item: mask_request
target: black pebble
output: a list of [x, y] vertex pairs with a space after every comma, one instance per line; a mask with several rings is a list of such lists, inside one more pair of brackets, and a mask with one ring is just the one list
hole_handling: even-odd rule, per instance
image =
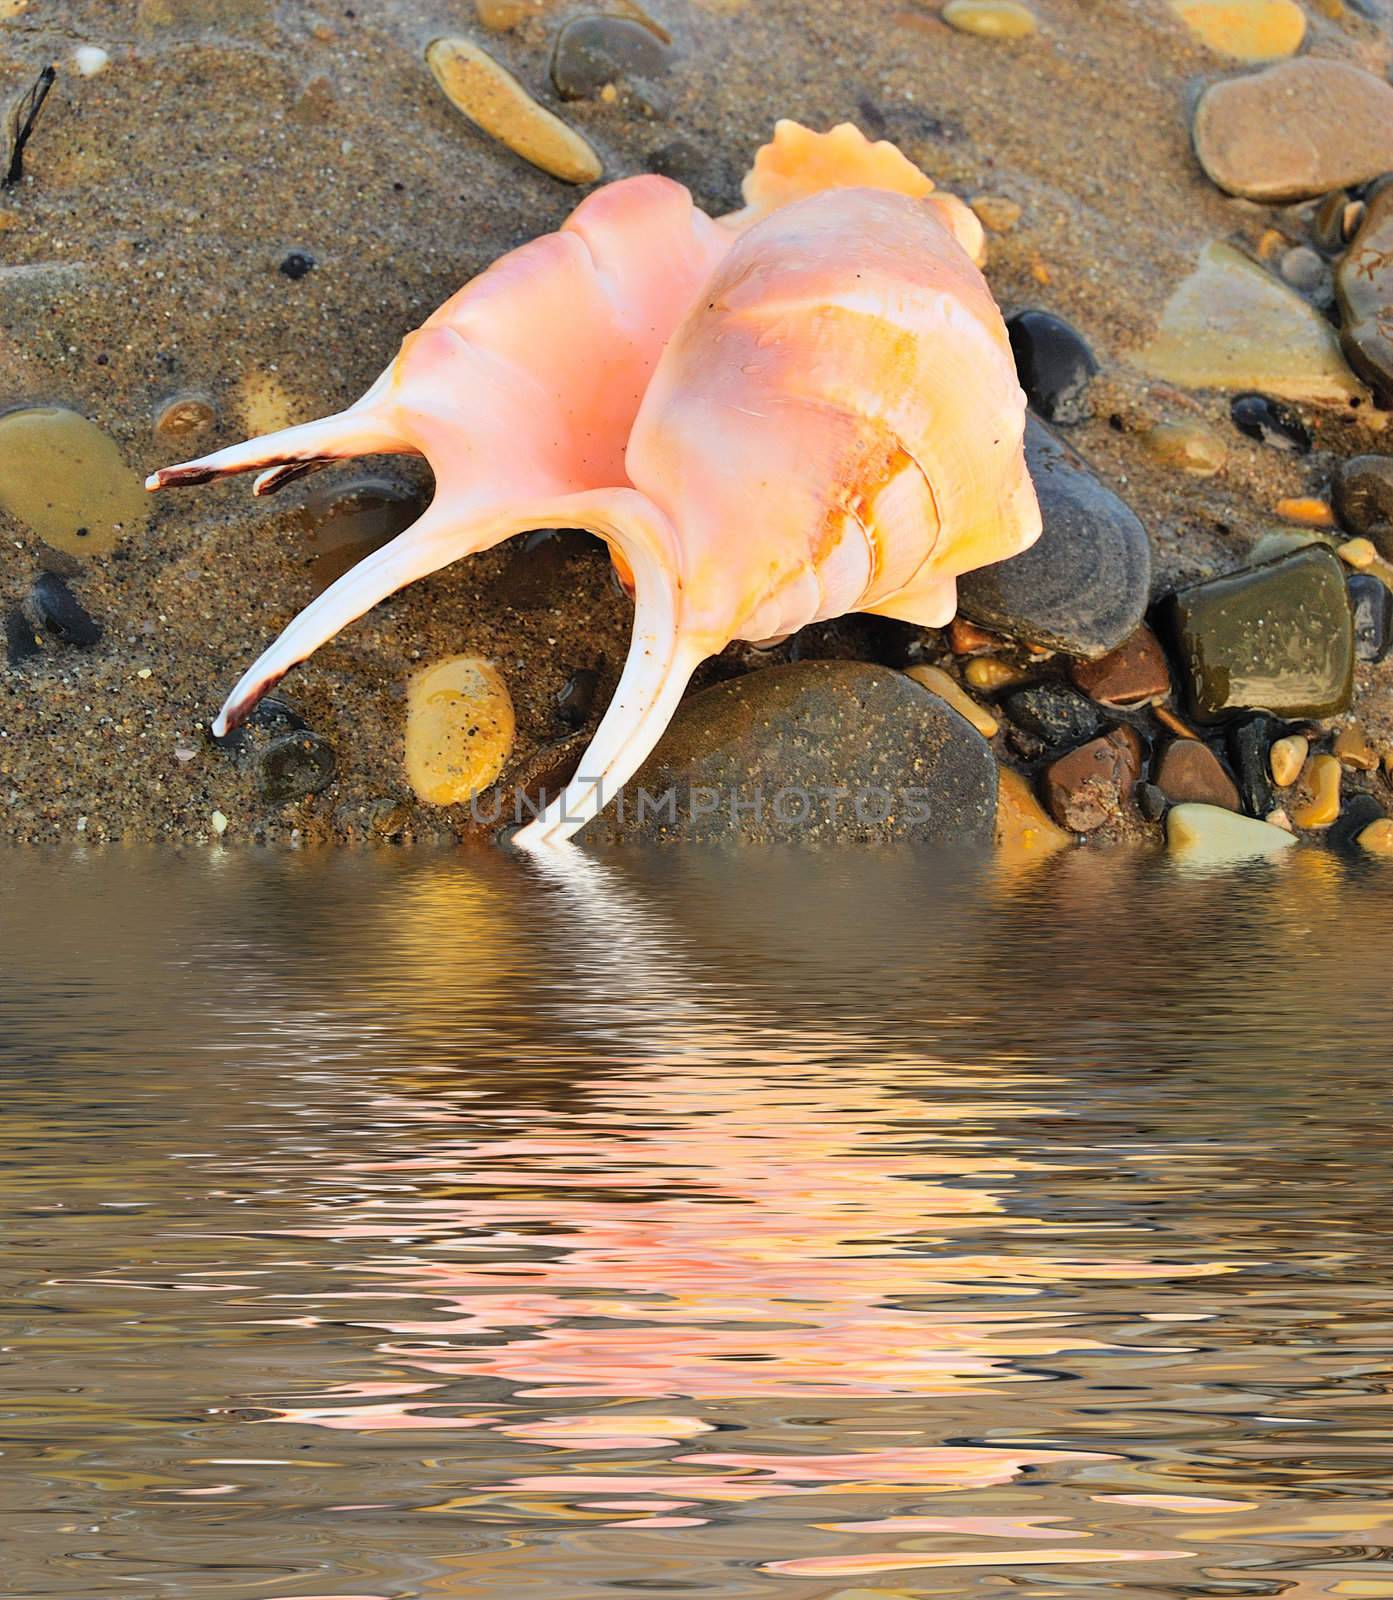
[[19, 607], [12, 607], [5, 613], [5, 625], [7, 665], [14, 667], [40, 653], [41, 645], [32, 625]]
[[36, 613], [46, 629], [65, 643], [80, 647], [92, 646], [101, 639], [103, 630], [82, 605], [64, 580], [55, 574], [45, 572], [36, 579], [30, 590], [30, 599]]
[[1310, 433], [1298, 416], [1288, 407], [1266, 396], [1255, 393], [1244, 393], [1234, 397], [1230, 409], [1232, 422], [1244, 435], [1279, 450], [1305, 455], [1310, 451], [1312, 442]]
[[1393, 594], [1382, 581], [1368, 573], [1356, 573], [1346, 581], [1354, 622], [1354, 643], [1356, 659], [1373, 663], [1382, 661], [1388, 653], [1393, 633]]
[[334, 775], [337, 760], [332, 746], [322, 736], [306, 730], [281, 735], [270, 741], [260, 753], [257, 762], [257, 786], [262, 799], [272, 805], [283, 805], [318, 792], [328, 784]]
[[1274, 808], [1276, 799], [1271, 785], [1269, 763], [1271, 746], [1278, 734], [1278, 725], [1274, 719], [1262, 714], [1244, 717], [1230, 725], [1227, 731], [1227, 746], [1244, 811], [1251, 816], [1264, 820]]
[[569, 678], [557, 697], [557, 712], [559, 720], [569, 729], [579, 729], [589, 721], [593, 709], [599, 682], [599, 674], [593, 669], [584, 668], [578, 670]]
[[1058, 684], [1039, 684], [1014, 691], [1003, 699], [1004, 709], [1014, 724], [1054, 746], [1082, 744], [1100, 732], [1107, 719], [1101, 708], [1074, 689]]
[[297, 281], [305, 277], [315, 266], [315, 258], [308, 253], [301, 251], [290, 251], [279, 264], [279, 271], [285, 276], [293, 281]]
[[1329, 848], [1337, 850], [1351, 850], [1355, 848], [1358, 835], [1372, 822], [1383, 818], [1386, 814], [1383, 808], [1374, 797], [1366, 793], [1354, 793], [1345, 801], [1340, 815], [1327, 831], [1325, 841]]
[[1332, 484], [1333, 505], [1341, 525], [1351, 533], [1370, 538], [1386, 557], [1393, 552], [1393, 458], [1377, 455], [1362, 455], [1341, 462], [1335, 472]]
[[216, 736], [209, 731], [207, 735], [209, 742], [219, 749], [240, 756], [249, 747], [248, 728], [257, 728], [273, 735], [302, 731], [307, 728], [307, 724], [288, 702], [275, 695], [266, 695], [259, 701], [244, 724], [221, 736]]
[[1135, 788], [1135, 799], [1144, 818], [1150, 821], [1159, 821], [1163, 819], [1169, 807], [1169, 800], [1163, 791], [1155, 785], [1147, 782], [1141, 782]]
[[1090, 413], [1087, 390], [1099, 366], [1087, 342], [1071, 325], [1051, 313], [1031, 308], [1012, 317], [1007, 325], [1019, 378], [1032, 407], [1047, 420], [1066, 426], [1086, 421]]

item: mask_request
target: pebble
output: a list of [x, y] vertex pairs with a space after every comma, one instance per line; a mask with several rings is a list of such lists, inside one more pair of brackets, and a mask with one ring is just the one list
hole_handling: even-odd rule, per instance
[[79, 45], [74, 49], [72, 58], [79, 75], [85, 78], [97, 76], [106, 69], [110, 62], [110, 55], [108, 51], [98, 46], [90, 45]]
[[1033, 415], [1026, 420], [1026, 458], [1040, 500], [1044, 530], [1035, 545], [1010, 560], [963, 575], [959, 581], [960, 609], [970, 619], [1028, 644], [1046, 646], [1086, 660], [1103, 656], [1126, 640], [1138, 627], [1150, 596], [1151, 553], [1146, 531], [1132, 510], [1094, 475], [1085, 462]]
[[1004, 702], [1005, 710], [1015, 724], [1040, 738], [1048, 745], [1076, 745], [1094, 737], [1105, 726], [1107, 718], [1101, 708], [1075, 690], [1061, 684], [1043, 683], [1016, 690], [1007, 696]]
[[1269, 762], [1276, 724], [1272, 718], [1260, 713], [1236, 719], [1226, 728], [1226, 741], [1232, 769], [1236, 777], [1242, 809], [1252, 817], [1266, 817], [1272, 809], [1275, 799], [1269, 778]]
[[1133, 359], [1146, 373], [1185, 388], [1260, 391], [1294, 400], [1341, 404], [1364, 397], [1364, 389], [1345, 361], [1338, 336], [1328, 321], [1301, 295], [1227, 243], [1213, 241], [1203, 249], [1195, 270], [1176, 287], [1165, 306], [1155, 336]]
[[1164, 792], [1154, 784], [1144, 781], [1137, 784], [1134, 794], [1140, 812], [1146, 820], [1155, 822], [1163, 819], [1169, 807], [1169, 803]]
[[1000, 636], [979, 628], [958, 614], [950, 623], [947, 632], [949, 646], [954, 655], [969, 655], [985, 651], [993, 652], [1002, 648], [1003, 642]]
[[1372, 541], [1361, 537], [1341, 542], [1336, 548], [1336, 553], [1345, 564], [1359, 571], [1372, 567], [1379, 555]]
[[270, 805], [284, 805], [319, 792], [332, 780], [336, 767], [336, 752], [325, 738], [308, 730], [284, 734], [269, 741], [257, 755], [256, 776], [258, 791], [263, 801]]
[[579, 16], [566, 24], [557, 36], [551, 63], [552, 82], [564, 100], [586, 100], [600, 98], [620, 87], [628, 92], [652, 114], [662, 114], [670, 101], [657, 85], [670, 68], [671, 50], [652, 30], [628, 18], [610, 15]]
[[1171, 8], [1204, 45], [1216, 53], [1244, 62], [1264, 62], [1292, 56], [1299, 48], [1306, 33], [1306, 16], [1295, 0], [1170, 0]]
[[1047, 807], [1057, 823], [1075, 833], [1089, 832], [1122, 815], [1140, 774], [1142, 752], [1140, 738], [1132, 728], [1120, 725], [1103, 737], [1097, 738], [1053, 762], [1045, 771], [1043, 782]]
[[1074, 845], [1074, 838], [1051, 819], [1041, 806], [1026, 778], [1014, 770], [1002, 767], [999, 773], [996, 830], [996, 845], [999, 858], [1012, 865], [1024, 864], [1047, 858]]
[[1369, 538], [1385, 557], [1393, 558], [1393, 457], [1369, 454], [1343, 460], [1336, 468], [1332, 486], [1334, 508], [1341, 524], [1351, 533]]
[[1292, 734], [1281, 737], [1272, 744], [1269, 756], [1272, 781], [1279, 788], [1286, 788], [1295, 783], [1305, 765], [1309, 751], [1309, 742], [1304, 736]]
[[1393, 641], [1393, 593], [1379, 578], [1367, 573], [1356, 573], [1347, 580], [1347, 588], [1353, 619], [1355, 657], [1359, 661], [1378, 662], [1384, 660]]
[[1024, 673], [1021, 669], [1006, 661], [995, 657], [977, 657], [968, 661], [964, 669], [964, 677], [970, 686], [984, 693], [996, 693], [1023, 680]]
[[956, 30], [983, 37], [1003, 39], [1018, 39], [1030, 36], [1036, 31], [1037, 21], [1032, 11], [1018, 0], [948, 0], [941, 13], [942, 19]]
[[202, 433], [211, 427], [216, 417], [215, 409], [207, 399], [200, 395], [181, 394], [172, 397], [162, 403], [156, 413], [153, 426], [157, 436], [173, 441], [186, 439]]
[[78, 647], [91, 647], [102, 638], [103, 630], [82, 605], [64, 580], [56, 574], [45, 572], [34, 581], [29, 592], [30, 603], [43, 626], [63, 642]]
[[443, 659], [416, 675], [409, 686], [405, 741], [405, 774], [417, 796], [428, 804], [445, 805], [466, 801], [497, 780], [513, 747], [516, 717], [506, 684], [494, 665], [480, 658], [463, 656]]
[[1291, 819], [1296, 826], [1308, 829], [1326, 828], [1339, 816], [1342, 769], [1340, 761], [1332, 754], [1314, 756], [1305, 774], [1311, 791], [1311, 800], [1291, 811]]
[[1307, 246], [1296, 246], [1284, 252], [1279, 269], [1284, 280], [1300, 291], [1309, 293], [1319, 288], [1325, 282], [1327, 271], [1325, 262], [1316, 251]]
[[1091, 416], [1088, 388], [1099, 366], [1087, 342], [1071, 325], [1051, 313], [1037, 309], [1027, 309], [1008, 319], [1007, 326], [1019, 378], [1031, 406], [1044, 418], [1059, 425], [1077, 425]]
[[1216, 867], [1248, 860], [1274, 857], [1295, 846], [1296, 837], [1280, 828], [1218, 807], [1197, 803], [1187, 803], [1171, 808], [1166, 819], [1168, 849], [1171, 856], [1189, 866]]
[[1372, 855], [1384, 857], [1393, 856], [1393, 821], [1384, 816], [1370, 822], [1357, 836], [1356, 841], [1360, 849]]
[[1379, 765], [1379, 757], [1369, 744], [1363, 728], [1358, 723], [1352, 723], [1340, 731], [1333, 743], [1333, 753], [1342, 765], [1366, 772], [1375, 772]]
[[226, 832], [229, 825], [229, 820], [223, 812], [215, 809], [210, 815], [210, 827], [215, 836], [221, 837]]
[[1193, 135], [1198, 160], [1212, 181], [1229, 193], [1267, 203], [1302, 200], [1365, 181], [1393, 168], [1393, 85], [1358, 68], [1339, 61], [1307, 56], [1253, 74], [1214, 83], [1201, 94], [1194, 116]]
[[1238, 788], [1213, 751], [1206, 745], [1195, 740], [1177, 739], [1168, 745], [1162, 755], [1156, 773], [1155, 783], [1173, 803], [1198, 802], [1234, 811], [1241, 809]]
[[415, 522], [425, 509], [425, 498], [420, 493], [385, 477], [367, 476], [312, 487], [301, 504], [287, 519], [289, 528], [302, 536], [309, 574], [316, 594]]
[[1234, 396], [1230, 406], [1231, 419], [1241, 434], [1280, 451], [1305, 455], [1311, 450], [1311, 436], [1303, 422], [1291, 409], [1266, 395], [1258, 393], [1244, 393]]
[[7, 664], [12, 668], [41, 653], [42, 646], [33, 626], [19, 607], [12, 607], [6, 611], [4, 620]]
[[1331, 551], [1314, 544], [1268, 563], [1187, 587], [1172, 595], [1164, 608], [1190, 710], [1195, 719], [1211, 723], [1243, 709], [1263, 710], [1279, 716], [1328, 716], [1347, 709], [1352, 695], [1353, 631], [1341, 564]]
[[[998, 768], [989, 746], [966, 720], [900, 672], [849, 661], [807, 661], [765, 668], [701, 691], [682, 703], [657, 748], [617, 802], [588, 827], [583, 838], [717, 843], [738, 840], [756, 844], [907, 841], [946, 846], [989, 846], [994, 840]], [[652, 800], [640, 818], [637, 794], [640, 786]]]
[[0, 506], [54, 547], [72, 554], [87, 555], [108, 552], [122, 535], [143, 527], [149, 516], [149, 500], [137, 475], [125, 464], [112, 438], [77, 412], [58, 407], [40, 406], [13, 410], [0, 417]]
[[278, 264], [279, 272], [292, 281], [300, 281], [316, 266], [315, 257], [306, 250], [292, 250], [285, 255]]
[[971, 199], [969, 203], [971, 208], [988, 231], [998, 233], [1010, 232], [1019, 222], [1022, 214], [1021, 204], [1007, 197], [994, 195], [980, 195]]
[[575, 184], [595, 183], [603, 174], [603, 164], [589, 142], [537, 102], [514, 76], [472, 41], [458, 37], [442, 37], [430, 43], [425, 60], [437, 82], [455, 107], [482, 129], [524, 159], [561, 180]]
[[928, 665], [916, 665], [907, 669], [906, 675], [944, 701], [967, 720], [985, 738], [993, 738], [1000, 730], [1000, 723], [988, 710], [967, 694], [953, 677], [941, 668]]
[[1370, 383], [1385, 403], [1393, 401], [1393, 185], [1380, 190], [1370, 202], [1363, 223], [1337, 267], [1335, 277], [1336, 298], [1342, 321], [1341, 340], [1345, 355], [1356, 372]]
[[581, 728], [592, 718], [599, 682], [599, 674], [595, 669], [583, 668], [571, 674], [559, 693], [556, 702], [558, 719], [568, 728], [573, 730]]
[[1170, 689], [1169, 666], [1159, 642], [1149, 628], [1142, 625], [1116, 649], [1093, 661], [1072, 661], [1070, 667], [1071, 676], [1076, 686], [1091, 699], [1105, 706], [1128, 708], [1147, 705], [1166, 696]]
[[1297, 496], [1278, 499], [1274, 511], [1284, 520], [1298, 525], [1322, 529], [1334, 528], [1335, 523], [1334, 514], [1329, 502], [1314, 496]]
[[1166, 465], [1174, 467], [1198, 477], [1210, 477], [1220, 471], [1227, 461], [1228, 447], [1216, 430], [1202, 420], [1194, 419], [1158, 423], [1147, 429], [1141, 438], [1142, 444], [1154, 458]]

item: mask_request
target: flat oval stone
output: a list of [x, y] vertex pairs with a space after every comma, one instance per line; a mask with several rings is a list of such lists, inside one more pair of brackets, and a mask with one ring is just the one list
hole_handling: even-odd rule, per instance
[[855, 662], [815, 661], [770, 667], [701, 691], [684, 701], [656, 749], [624, 791], [584, 832], [584, 839], [700, 843], [806, 844], [911, 842], [947, 846], [989, 846], [993, 840], [997, 798], [997, 764], [986, 741], [956, 711], [898, 671]]
[[506, 683], [491, 662], [478, 658], [461, 656], [442, 660], [414, 676], [409, 687], [405, 743], [405, 766], [408, 779], [419, 798], [431, 805], [445, 805], [466, 801], [497, 780], [512, 749], [515, 733], [515, 714]]
[[1138, 626], [1150, 598], [1151, 556], [1146, 530], [1130, 508], [1096, 478], [1083, 460], [1032, 415], [1026, 425], [1026, 458], [1041, 505], [1044, 532], [1034, 546], [1009, 560], [968, 573], [959, 580], [960, 610], [971, 620], [1009, 637], [1088, 659], [1101, 657], [1122, 643]]
[[124, 462], [113, 440], [91, 421], [66, 408], [43, 406], [13, 410], [0, 417], [0, 506], [55, 548], [80, 556], [110, 551], [121, 536], [145, 526], [151, 505], [139, 478]]
[[632, 90], [637, 98], [653, 110], [651, 86], [668, 72], [672, 50], [648, 28], [630, 18], [606, 15], [576, 17], [559, 30], [551, 63], [552, 81], [560, 97], [569, 100], [599, 99], [607, 89], [622, 87]]
[[1393, 558], [1393, 458], [1377, 455], [1362, 455], [1341, 462], [1336, 470], [1332, 486], [1333, 505], [1341, 525], [1351, 533], [1368, 538], [1385, 557]]
[[1198, 418], [1157, 423], [1142, 434], [1142, 443], [1154, 458], [1164, 464], [1199, 477], [1213, 476], [1225, 465], [1228, 453], [1227, 446], [1214, 428]]
[[1143, 625], [1115, 650], [1094, 661], [1077, 661], [1071, 664], [1071, 677], [1078, 688], [1091, 699], [1103, 705], [1122, 708], [1146, 705], [1164, 698], [1170, 689], [1169, 667], [1159, 642], [1150, 629]]
[[1199, 162], [1213, 182], [1231, 194], [1269, 203], [1310, 199], [1348, 185], [1361, 183], [1393, 168], [1393, 85], [1344, 62], [1308, 56], [1280, 63], [1261, 72], [1216, 83], [1204, 91], [1196, 108], [1192, 133]]
[[1107, 721], [1101, 708], [1075, 690], [1062, 684], [1046, 683], [1022, 688], [1007, 695], [1003, 703], [1007, 714], [1016, 725], [1051, 745], [1079, 744], [1096, 735]]
[[1178, 590], [1164, 609], [1191, 715], [1200, 722], [1216, 722], [1240, 710], [1260, 710], [1286, 717], [1330, 716], [1349, 707], [1354, 656], [1352, 619], [1346, 597], [1344, 571], [1338, 558], [1325, 547], [1309, 546], [1275, 561]]
[[437, 82], [455, 107], [484, 131], [530, 163], [564, 181], [576, 184], [595, 183], [603, 174], [603, 163], [588, 141], [536, 101], [513, 75], [473, 42], [457, 36], [435, 39], [426, 50], [426, 61]]
[[1352, 368], [1367, 380], [1385, 402], [1393, 400], [1393, 186], [1382, 189], [1370, 203], [1363, 222], [1336, 270], [1336, 296], [1342, 319], [1341, 343]]
[[1036, 32], [1037, 21], [1033, 13], [1019, 0], [948, 0], [941, 13], [943, 20], [957, 30], [983, 37], [1010, 39], [1024, 38]]
[[1264, 62], [1292, 56], [1299, 48], [1307, 31], [1305, 14], [1296, 0], [1170, 0], [1171, 8], [1199, 40], [1216, 53], [1244, 62]]
[[258, 753], [256, 767], [257, 788], [261, 798], [269, 805], [285, 805], [319, 792], [332, 780], [336, 767], [336, 757], [333, 747], [319, 734], [305, 730], [280, 735], [273, 739]]
[[1010, 318], [1007, 327], [1019, 378], [1032, 407], [1047, 420], [1060, 425], [1073, 425], [1086, 421], [1091, 413], [1087, 389], [1099, 366], [1088, 343], [1068, 322], [1046, 311], [1031, 308]]
[[1226, 243], [1212, 241], [1202, 252], [1195, 270], [1176, 288], [1164, 308], [1155, 337], [1131, 359], [1145, 372], [1182, 387], [1259, 391], [1289, 399], [1340, 405], [1366, 397], [1364, 388], [1347, 364], [1336, 332], [1313, 306], [1282, 281]]

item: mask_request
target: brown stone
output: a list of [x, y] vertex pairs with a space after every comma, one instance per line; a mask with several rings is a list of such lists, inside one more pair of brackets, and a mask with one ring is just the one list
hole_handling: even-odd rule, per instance
[[1160, 759], [1155, 782], [1173, 803], [1193, 802], [1217, 806], [1232, 811], [1241, 810], [1237, 787], [1215, 754], [1205, 744], [1189, 739], [1178, 739], [1169, 744]]
[[1049, 811], [1061, 825], [1075, 832], [1088, 832], [1123, 814], [1141, 769], [1141, 745], [1139, 737], [1131, 727], [1120, 726], [1055, 761], [1044, 773], [1045, 798]]
[[1160, 645], [1150, 629], [1143, 624], [1122, 644], [1105, 656], [1093, 661], [1076, 660], [1071, 665], [1072, 680], [1080, 690], [1101, 704], [1118, 707], [1131, 707], [1149, 704], [1166, 696], [1170, 689], [1169, 667]]
[[950, 648], [955, 655], [967, 655], [983, 651], [994, 651], [1003, 645], [1001, 637], [980, 628], [961, 616], [956, 616], [950, 624], [948, 630], [948, 640]]

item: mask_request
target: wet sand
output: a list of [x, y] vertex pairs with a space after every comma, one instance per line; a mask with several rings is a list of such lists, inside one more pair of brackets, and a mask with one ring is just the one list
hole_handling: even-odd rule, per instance
[[[142, 0], [141, 5], [34, 1], [11, 17], [0, 4], [0, 95], [10, 104], [50, 61], [60, 74], [28, 149], [23, 183], [0, 193], [0, 406], [64, 404], [98, 422], [136, 472], [349, 403], [390, 360], [402, 335], [496, 255], [560, 222], [581, 192], [538, 172], [470, 126], [445, 100], [424, 65], [424, 46], [443, 31], [475, 37], [597, 147], [610, 179], [659, 167], [688, 183], [703, 206], [730, 208], [749, 157], [784, 114], [821, 128], [848, 119], [899, 144], [944, 187], [1017, 200], [1022, 220], [992, 240], [988, 276], [1004, 310], [1044, 306], [1080, 328], [1102, 362], [1091, 419], [1069, 438], [1145, 521], [1154, 544], [1156, 589], [1241, 565], [1283, 496], [1322, 490], [1335, 458], [1386, 446], [1379, 415], [1302, 411], [1316, 435], [1311, 456], [1284, 456], [1236, 433], [1223, 395], [1182, 393], [1146, 377], [1126, 359], [1151, 333], [1169, 292], [1212, 239], [1252, 251], [1288, 214], [1224, 196], [1202, 173], [1189, 146], [1188, 107], [1198, 86], [1229, 71], [1160, 5], [1038, 0], [1039, 32], [1021, 43], [977, 39], [946, 27], [931, 4], [653, 3], [645, 7], [674, 37], [669, 116], [653, 117], [626, 101], [559, 104], [546, 76], [557, 23], [589, 7], [539, 4], [517, 29], [489, 33], [466, 0], [311, 8], [262, 0]], [[293, 673], [282, 692], [337, 753], [336, 779], [315, 797], [278, 807], [257, 796], [253, 762], [209, 746], [203, 729], [240, 671], [312, 594], [315, 547], [296, 526], [296, 507], [328, 474], [256, 503], [243, 481], [154, 498], [147, 523], [104, 553], [56, 558], [26, 526], [0, 512], [0, 597], [12, 607], [44, 568], [58, 567], [106, 633], [95, 648], [51, 648], [0, 675], [0, 785], [11, 839], [208, 838], [215, 811], [227, 818], [229, 841], [368, 837], [445, 838], [461, 830], [459, 813], [418, 804], [402, 770], [402, 730], [409, 673], [442, 656], [467, 653], [496, 660], [517, 706], [517, 766], [564, 733], [555, 697], [577, 668], [599, 668], [602, 705], [627, 648], [629, 609], [597, 544], [528, 580], [513, 542], [399, 593]], [[1200, 481], [1153, 461], [1138, 437], [1152, 422], [1203, 416], [1230, 444], [1224, 471]], [[1393, 49], [1387, 22], [1312, 6], [1306, 50], [1387, 73]], [[1393, 670], [1360, 664], [1355, 707], [1373, 743], [1393, 743]], [[157, 438], [152, 419], [183, 393], [205, 396], [216, 417], [195, 439]], [[857, 655], [867, 630], [850, 621], [801, 642], [804, 654]], [[72, 63], [82, 44], [109, 51], [109, 65], [87, 78]], [[425, 481], [409, 462], [363, 463], [406, 485]], [[698, 684], [745, 667], [740, 651], [705, 668]], [[295, 251], [314, 259], [299, 278], [280, 269]]]

